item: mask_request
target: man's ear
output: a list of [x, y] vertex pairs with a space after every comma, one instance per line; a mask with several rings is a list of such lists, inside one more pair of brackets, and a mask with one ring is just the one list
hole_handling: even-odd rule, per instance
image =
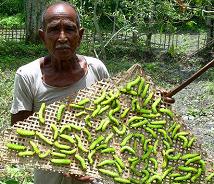
[[84, 28], [80, 28], [79, 31], [79, 46], [81, 42], [83, 37], [84, 32]]
[[45, 34], [43, 30], [41, 29], [39, 29], [39, 36], [42, 41], [45, 42], [45, 35], [43, 34]]

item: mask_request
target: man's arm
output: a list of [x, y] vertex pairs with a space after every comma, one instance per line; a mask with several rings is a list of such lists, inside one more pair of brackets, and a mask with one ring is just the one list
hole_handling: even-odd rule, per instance
[[22, 121], [32, 115], [34, 113], [31, 111], [27, 111], [23, 110], [25, 111], [19, 111], [19, 112], [15, 114], [11, 114], [11, 126], [13, 126], [16, 122], [21, 121]]

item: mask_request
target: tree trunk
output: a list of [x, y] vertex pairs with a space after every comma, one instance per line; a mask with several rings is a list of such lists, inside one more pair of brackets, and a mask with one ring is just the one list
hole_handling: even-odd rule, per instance
[[35, 43], [39, 42], [40, 39], [39, 38], [38, 31], [41, 26], [42, 12], [44, 11], [46, 3], [46, 0], [25, 0], [25, 6], [26, 18], [25, 22], [26, 30], [26, 42], [30, 42]]
[[96, 14], [97, 8], [97, 4], [98, 4], [97, 0], [94, 2], [93, 20], [96, 32], [98, 36], [98, 39], [100, 44], [101, 50], [101, 54], [103, 61], [106, 61], [106, 54], [104, 45], [104, 41], [103, 41], [100, 29], [98, 22], [97, 16]]

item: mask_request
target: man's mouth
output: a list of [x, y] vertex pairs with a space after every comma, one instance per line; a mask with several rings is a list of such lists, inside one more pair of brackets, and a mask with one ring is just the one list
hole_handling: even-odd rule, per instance
[[57, 45], [56, 48], [58, 50], [70, 49], [70, 46], [66, 44], [62, 44], [64, 45]]

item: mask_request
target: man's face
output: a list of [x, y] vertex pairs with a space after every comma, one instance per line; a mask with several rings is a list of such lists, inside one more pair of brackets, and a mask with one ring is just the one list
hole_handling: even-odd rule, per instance
[[57, 5], [49, 8], [46, 13], [45, 18], [45, 27], [43, 31], [41, 31], [40, 35], [44, 42], [46, 47], [48, 50], [50, 55], [58, 59], [62, 60], [66, 60], [74, 56], [75, 52], [81, 41], [83, 32], [83, 29], [79, 29], [78, 25], [77, 24], [77, 16], [75, 11], [72, 7], [61, 4]]

